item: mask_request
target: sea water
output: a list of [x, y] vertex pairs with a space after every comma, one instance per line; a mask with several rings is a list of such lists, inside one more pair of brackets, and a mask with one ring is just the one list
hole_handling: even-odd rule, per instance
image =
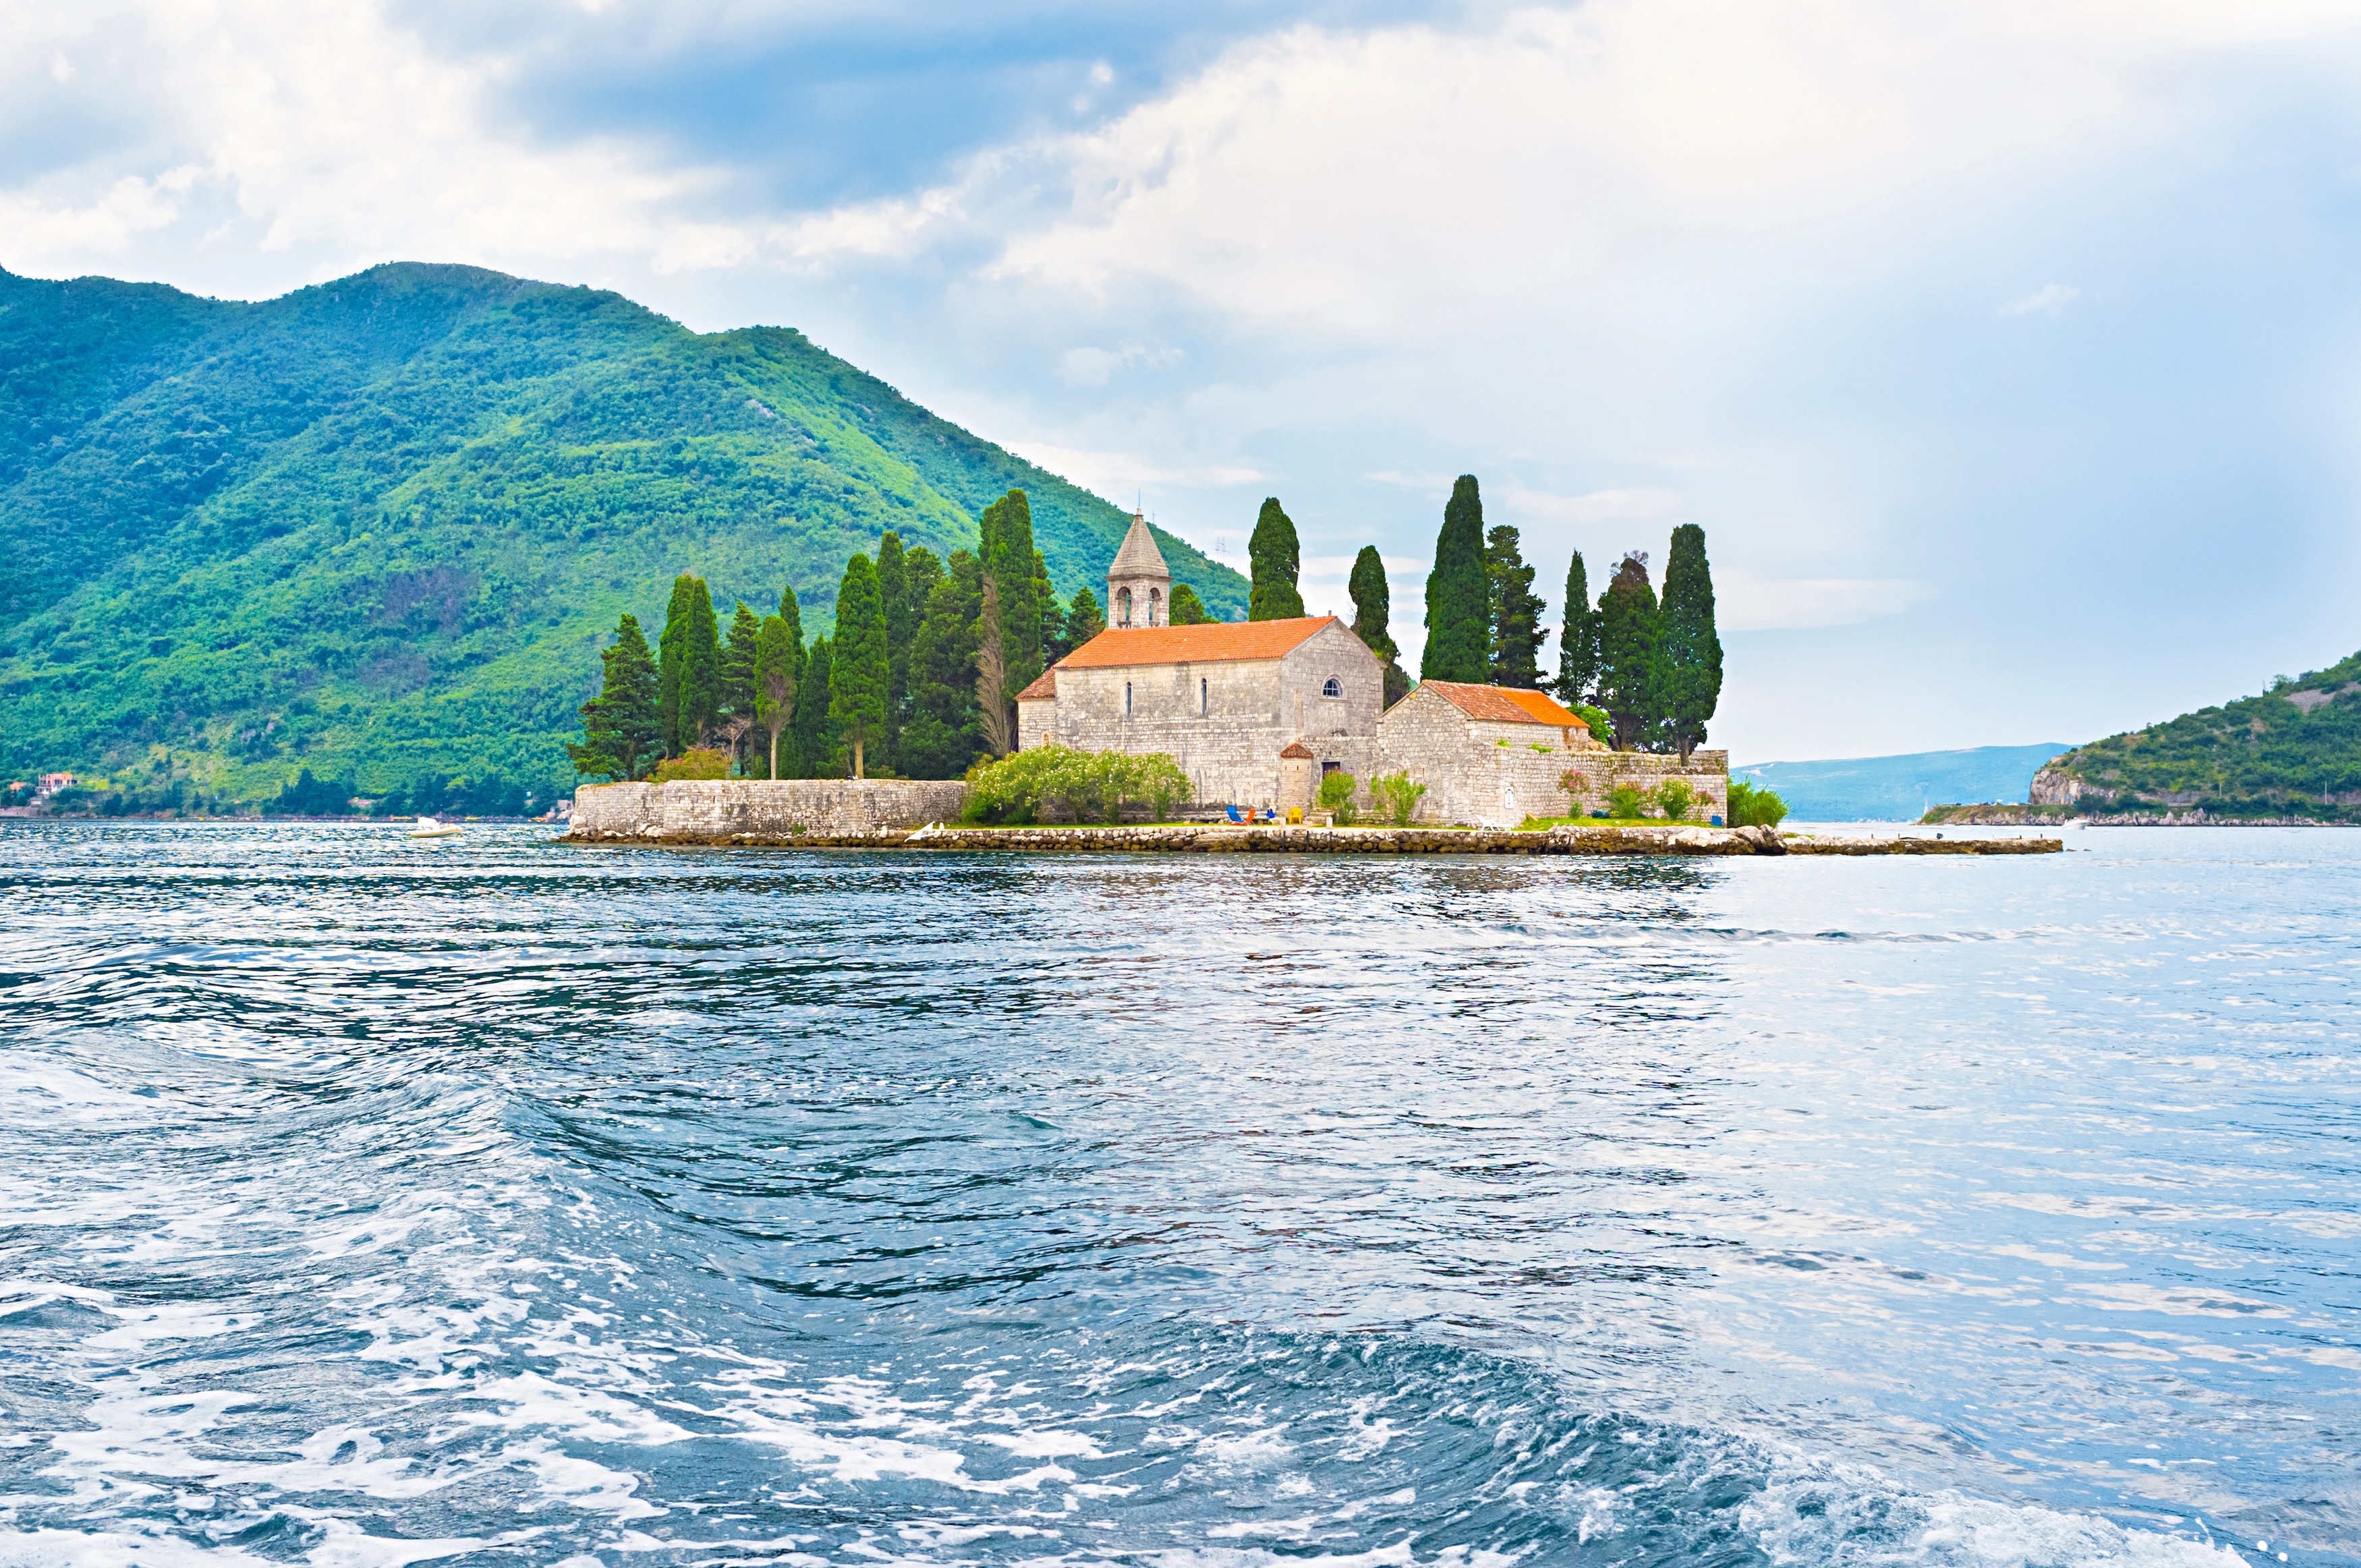
[[417, 845], [381, 827], [10, 824], [0, 858], [0, 1563], [2315, 1563], [2361, 1557], [2361, 835], [2327, 830], [2087, 830], [2059, 857], [1784, 861], [1026, 857], [579, 849], [522, 826]]

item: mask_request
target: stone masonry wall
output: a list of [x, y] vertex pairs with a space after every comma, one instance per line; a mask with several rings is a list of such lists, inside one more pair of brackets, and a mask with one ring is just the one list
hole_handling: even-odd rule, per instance
[[678, 781], [664, 784], [623, 783], [577, 787], [569, 838], [630, 837], [718, 839], [739, 833], [782, 839], [802, 834], [838, 835], [914, 828], [959, 817], [966, 788], [961, 781], [862, 781], [820, 779], [774, 781]]
[[[1609, 751], [1583, 731], [1567, 732], [1549, 727], [1477, 722], [1440, 696], [1421, 700], [1415, 691], [1386, 714], [1381, 729], [1378, 773], [1404, 772], [1429, 788], [1417, 811], [1417, 822], [1513, 827], [1527, 817], [1583, 817], [1606, 806], [1613, 787], [1627, 783], [1648, 792], [1667, 776], [1685, 776], [1700, 798], [1691, 820], [1727, 819], [1728, 766], [1726, 751], [1696, 751], [1685, 770], [1676, 755]], [[1565, 787], [1570, 771], [1577, 788]]]

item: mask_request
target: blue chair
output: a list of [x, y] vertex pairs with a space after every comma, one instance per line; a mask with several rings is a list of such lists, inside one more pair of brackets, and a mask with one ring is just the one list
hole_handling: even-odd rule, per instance
[[1242, 816], [1238, 806], [1234, 804], [1225, 806], [1228, 820], [1234, 824], [1243, 824], [1250, 819], [1246, 817]]

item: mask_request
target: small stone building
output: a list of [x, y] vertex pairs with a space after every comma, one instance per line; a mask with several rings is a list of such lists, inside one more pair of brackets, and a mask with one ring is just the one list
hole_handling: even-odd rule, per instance
[[1527, 817], [1579, 817], [1607, 807], [1613, 788], [1627, 784], [1650, 792], [1666, 776], [1684, 776], [1700, 800], [1691, 815], [1700, 823], [1727, 816], [1727, 752], [1695, 751], [1686, 767], [1676, 755], [1615, 751], [1594, 738], [1578, 716], [1539, 691], [1429, 680], [1384, 713], [1378, 730], [1378, 771], [1405, 773], [1429, 788], [1416, 814], [1419, 821], [1514, 828]]

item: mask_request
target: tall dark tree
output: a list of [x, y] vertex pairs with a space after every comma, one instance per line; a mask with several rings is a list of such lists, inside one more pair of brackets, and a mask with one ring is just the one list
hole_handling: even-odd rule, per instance
[[1049, 576], [1045, 555], [1037, 548], [1034, 552], [1033, 594], [1040, 623], [1038, 640], [1045, 669], [1067, 651], [1062, 645], [1066, 614], [1058, 600]]
[[908, 647], [916, 624], [909, 601], [905, 548], [898, 533], [889, 529], [882, 534], [874, 566], [884, 620], [888, 674], [884, 721], [872, 741], [871, 761], [889, 769], [895, 765], [895, 744], [906, 696]]
[[1214, 618], [1210, 614], [1189, 584], [1175, 582], [1172, 587], [1167, 615], [1168, 624], [1175, 626], [1213, 623]]
[[1570, 706], [1587, 702], [1598, 682], [1599, 668], [1599, 613], [1589, 602], [1585, 562], [1578, 549], [1572, 555], [1566, 580], [1565, 616], [1559, 635], [1561, 644], [1555, 693], [1561, 701]]
[[911, 652], [911, 711], [903, 733], [904, 771], [913, 777], [943, 779], [962, 777], [982, 746], [976, 668], [983, 572], [975, 555], [959, 550], [931, 587]]
[[1265, 499], [1248, 543], [1251, 582], [1247, 620], [1254, 621], [1303, 617], [1306, 610], [1298, 587], [1301, 568], [1299, 542], [1295, 528], [1276, 497]]
[[738, 751], [741, 775], [752, 773], [745, 764], [745, 743], [757, 723], [754, 668], [761, 621], [742, 601], [738, 601], [729, 635], [719, 652], [720, 728], [730, 736], [734, 749]]
[[1692, 750], [1706, 740], [1708, 721], [1715, 715], [1722, 682], [1722, 651], [1716, 628], [1714, 594], [1702, 527], [1685, 523], [1673, 531], [1661, 611], [1666, 736], [1686, 764]]
[[764, 738], [763, 778], [780, 779], [780, 741], [793, 724], [801, 653], [784, 618], [774, 615], [761, 621], [755, 642], [753, 715], [758, 732]]
[[[1066, 649], [1069, 652], [1082, 646], [1106, 630], [1104, 617], [1097, 601], [1087, 587], [1077, 587], [1065, 617], [1064, 640]], [[1181, 586], [1176, 585], [1170, 608], [1177, 612]], [[1170, 618], [1175, 625], [1180, 623], [1176, 615]]]
[[581, 707], [585, 727], [585, 741], [566, 746], [578, 775], [602, 775], [611, 780], [638, 779], [663, 752], [658, 668], [634, 616], [622, 614], [610, 646], [601, 651], [602, 682], [600, 693]]
[[1033, 541], [1028, 500], [1025, 491], [1016, 488], [985, 508], [980, 519], [982, 572], [992, 591], [983, 599], [996, 629], [993, 648], [980, 651], [980, 660], [997, 688], [998, 713], [985, 717], [986, 731], [999, 755], [1012, 748], [1014, 733], [1013, 696], [1042, 673], [1040, 595], [1037, 577], [1038, 557]]
[[1409, 678], [1398, 663], [1399, 649], [1389, 633], [1390, 591], [1382, 559], [1375, 546], [1364, 546], [1356, 558], [1347, 587], [1356, 610], [1353, 630], [1377, 656], [1383, 666], [1383, 705], [1389, 707], [1408, 693]]
[[722, 685], [719, 630], [708, 588], [703, 578], [697, 578], [688, 607], [688, 622], [681, 646], [677, 741], [679, 751], [706, 743], [720, 717]]
[[1600, 599], [1600, 666], [1598, 696], [1613, 725], [1616, 750], [1654, 750], [1662, 742], [1664, 727], [1664, 685], [1659, 609], [1642, 554], [1628, 554]]
[[793, 728], [798, 754], [804, 770], [797, 777], [835, 776], [831, 764], [836, 751], [835, 736], [829, 716], [832, 699], [831, 645], [827, 638], [815, 638], [805, 659]]
[[[788, 652], [791, 663], [792, 682], [796, 693], [797, 715], [801, 714], [806, 693], [805, 673], [807, 656], [804, 644], [799, 603], [791, 585], [782, 588], [778, 617], [786, 629]], [[777, 763], [772, 775], [776, 778], [793, 778], [809, 776], [808, 759], [801, 748], [799, 718], [792, 719], [782, 739]]]
[[1488, 674], [1492, 685], [1531, 690], [1541, 685], [1539, 661], [1541, 646], [1547, 635], [1539, 623], [1546, 603], [1532, 591], [1535, 569], [1522, 561], [1519, 530], [1504, 523], [1488, 530], [1486, 554], [1489, 629]]
[[1455, 483], [1437, 541], [1435, 562], [1425, 587], [1427, 640], [1422, 660], [1422, 678], [1482, 685], [1488, 674], [1490, 616], [1482, 509], [1477, 482], [1474, 476], [1461, 476]]
[[979, 609], [976, 624], [975, 687], [981, 740], [987, 756], [1005, 756], [1015, 749], [1016, 725], [1013, 705], [1014, 690], [1008, 679], [999, 586], [987, 568], [981, 574]]
[[685, 573], [676, 576], [667, 608], [664, 626], [658, 641], [660, 740], [664, 755], [675, 755], [680, 751], [681, 682], [686, 664], [686, 650], [693, 614], [691, 607], [701, 585], [694, 575]]
[[850, 751], [853, 779], [865, 778], [866, 748], [884, 738], [891, 674], [884, 611], [875, 568], [865, 554], [857, 553], [849, 559], [838, 595], [830, 674], [829, 721], [840, 748]]

